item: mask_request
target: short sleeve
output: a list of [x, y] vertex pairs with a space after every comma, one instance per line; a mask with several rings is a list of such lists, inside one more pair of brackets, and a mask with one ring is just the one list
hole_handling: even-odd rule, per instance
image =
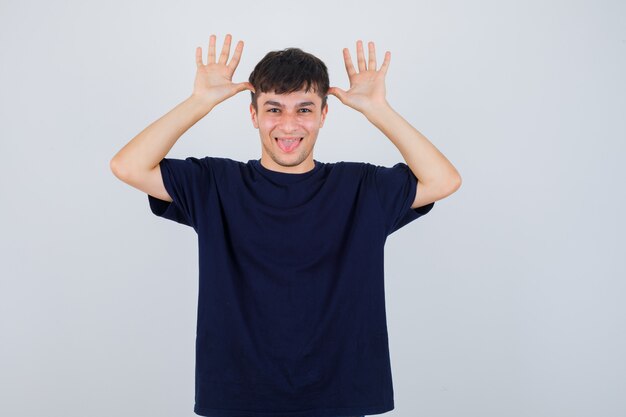
[[199, 217], [203, 211], [209, 186], [208, 182], [210, 178], [208, 169], [205, 161], [194, 157], [188, 157], [184, 159], [164, 158], [159, 162], [163, 183], [166, 190], [173, 200], [172, 202], [161, 200], [148, 194], [149, 205], [153, 214], [197, 229]]
[[434, 202], [428, 204], [414, 209], [411, 208], [416, 196], [416, 192], [418, 189], [418, 180], [406, 163], [397, 163], [393, 167], [375, 166], [374, 173], [374, 181], [377, 192], [384, 217], [387, 233], [389, 235], [404, 226], [429, 212], [434, 207]]

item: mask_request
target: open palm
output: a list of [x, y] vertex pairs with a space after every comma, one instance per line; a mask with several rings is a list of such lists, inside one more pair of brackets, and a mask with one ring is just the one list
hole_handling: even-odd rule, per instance
[[248, 90], [254, 91], [252, 86], [249, 82], [235, 83], [232, 82], [233, 75], [239, 63], [243, 47], [243, 41], [239, 41], [236, 47], [233, 55], [229, 63], [227, 63], [230, 52], [230, 47], [232, 36], [228, 33], [225, 38], [221, 54], [216, 62], [215, 44], [216, 38], [214, 34], [210, 36], [207, 60], [207, 64], [203, 64], [201, 47], [196, 47], [196, 62], [197, 70], [194, 85], [193, 94], [200, 96], [214, 104], [217, 104], [234, 95], [241, 91]]
[[362, 40], [357, 41], [357, 61], [359, 72], [354, 68], [348, 47], [343, 49], [344, 60], [350, 83], [350, 89], [345, 91], [337, 87], [330, 87], [329, 94], [335, 95], [342, 103], [364, 113], [375, 107], [386, 103], [386, 97], [385, 78], [389, 65], [391, 55], [389, 51], [386, 52], [384, 60], [379, 70], [376, 69], [377, 65], [376, 59], [375, 46], [374, 42], [369, 42], [368, 46], [369, 52], [369, 58], [367, 64], [364, 55]]

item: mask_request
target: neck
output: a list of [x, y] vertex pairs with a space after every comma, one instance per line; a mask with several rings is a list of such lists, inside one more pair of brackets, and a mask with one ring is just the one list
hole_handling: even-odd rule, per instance
[[260, 160], [261, 165], [265, 168], [269, 170], [278, 172], [294, 174], [299, 174], [309, 172], [315, 168], [315, 163], [312, 157], [308, 159], [297, 165], [291, 166], [282, 165], [277, 163], [270, 158], [262, 156]]

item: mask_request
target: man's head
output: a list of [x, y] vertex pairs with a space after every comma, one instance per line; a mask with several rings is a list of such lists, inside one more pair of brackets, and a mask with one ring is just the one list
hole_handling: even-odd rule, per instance
[[[276, 171], [296, 173], [306, 172], [314, 167], [312, 152], [319, 130], [323, 125], [328, 108], [327, 95], [329, 88], [329, 79], [326, 66], [320, 59], [297, 48], [289, 48], [284, 50], [270, 52], [258, 63], [249, 77], [249, 81], [254, 87], [250, 109], [253, 124], [259, 131], [262, 144], [262, 163], [265, 167]], [[289, 143], [289, 139], [295, 139], [294, 143]]]
[[256, 92], [251, 92], [252, 105], [258, 110], [258, 94], [272, 92], [278, 94], [284, 94], [303, 90], [313, 90], [320, 96], [323, 108], [326, 104], [329, 87], [329, 78], [327, 68], [323, 61], [313, 55], [298, 48], [288, 48], [283, 50], [269, 52], [256, 66], [250, 75], [249, 80]]

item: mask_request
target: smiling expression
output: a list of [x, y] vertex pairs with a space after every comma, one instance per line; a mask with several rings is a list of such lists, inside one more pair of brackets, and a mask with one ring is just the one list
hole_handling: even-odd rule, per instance
[[257, 98], [258, 112], [250, 104], [250, 111], [254, 127], [259, 130], [262, 146], [261, 164], [266, 168], [275, 171], [287, 173], [303, 173], [314, 169], [313, 150], [320, 129], [323, 125], [328, 109], [328, 105], [321, 109], [322, 98], [313, 90], [306, 92], [302, 90], [296, 92], [286, 94], [260, 93]]

